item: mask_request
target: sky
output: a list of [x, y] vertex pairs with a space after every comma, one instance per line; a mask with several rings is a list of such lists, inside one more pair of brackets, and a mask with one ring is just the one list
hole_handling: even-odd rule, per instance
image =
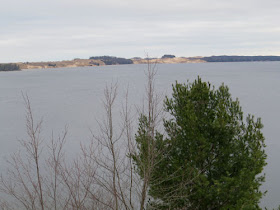
[[280, 0], [140, 0], [23, 0], [1, 0], [0, 23], [0, 63], [15, 62], [20, 62], [70, 60], [76, 58], [88, 58], [92, 56], [108, 55], [128, 58], [137, 57], [144, 57], [148, 53], [150, 57], [160, 57], [164, 54], [170, 54], [189, 57], [194, 56], [229, 55], [280, 55]]

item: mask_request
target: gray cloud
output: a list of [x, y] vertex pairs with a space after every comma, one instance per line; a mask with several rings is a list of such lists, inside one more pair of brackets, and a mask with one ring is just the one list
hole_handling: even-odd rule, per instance
[[144, 0], [140, 1], [118, 0], [105, 0], [101, 1], [83, 0], [50, 0], [46, 1], [28, 0], [24, 1], [16, 0], [11, 0], [1, 4], [0, 25], [1, 29], [0, 38], [0, 62], [31, 61], [71, 59], [76, 57], [87, 58], [92, 55], [113, 55], [126, 57], [143, 56], [147, 50], [151, 56], [160, 56], [165, 53], [171, 53], [181, 56], [188, 56], [221, 54], [264, 55], [273, 54], [280, 55], [280, 28], [278, 22], [280, 18], [280, 2], [276, 0], [237, 0], [233, 1], [215, 0], [160, 0]]

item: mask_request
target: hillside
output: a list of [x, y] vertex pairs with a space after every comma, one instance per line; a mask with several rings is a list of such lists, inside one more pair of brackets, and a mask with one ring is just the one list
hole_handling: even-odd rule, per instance
[[[139, 58], [135, 59], [128, 59], [120, 58], [109, 56], [100, 56], [96, 57], [92, 57], [89, 59], [77, 59], [66, 61], [43, 62], [31, 62], [17, 63], [18, 66], [19, 64], [20, 69], [34, 69], [53, 68], [74, 67], [96, 66], [112, 65], [133, 64], [144, 64], [148, 63], [148, 60], [146, 59]], [[198, 57], [189, 58], [181, 57], [176, 57], [172, 58], [161, 58], [149, 59], [149, 63], [150, 62], [157, 63], [194, 63], [207, 62], [202, 60]]]
[[94, 61], [90, 59], [76, 59], [68, 61], [63, 61], [45, 62], [32, 62], [18, 63], [18, 64], [20, 67], [20, 69], [35, 69], [50, 68], [54, 68], [73, 67], [79, 67], [90, 66], [94, 66], [105, 65], [105, 63], [100, 60], [94, 60]]
[[221, 56], [199, 57], [176, 57], [173, 55], [165, 55], [160, 58], [143, 58], [137, 57], [129, 59], [116, 57], [112, 56], [99, 56], [91, 57], [88, 59], [76, 59], [65, 61], [38, 62], [29, 62], [9, 64], [0, 64], [0, 71], [7, 71], [23, 69], [32, 69], [53, 68], [74, 67], [97, 66], [112, 65], [135, 64], [147, 64], [148, 62], [153, 63], [163, 64], [163, 63], [167, 64], [184, 63], [193, 63], [216, 62], [248, 62], [255, 61], [253, 62], [260, 61], [280, 61], [280, 56]]
[[207, 62], [203, 60], [202, 61], [201, 57], [188, 57], [190, 58], [182, 57], [176, 57], [172, 58], [152, 58], [148, 60], [149, 59], [132, 59], [134, 64], [147, 64], [148, 62], [153, 63], [167, 63], [171, 64], [178, 63], [198, 63]]

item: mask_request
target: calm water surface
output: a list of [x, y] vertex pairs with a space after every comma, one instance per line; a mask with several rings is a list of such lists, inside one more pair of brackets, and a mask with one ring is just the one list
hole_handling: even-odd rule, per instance
[[[72, 153], [78, 152], [80, 142], [88, 141], [90, 137], [89, 129], [96, 127], [96, 119], [102, 116], [102, 100], [104, 86], [113, 82], [118, 82], [119, 90], [119, 97], [116, 103], [117, 108], [122, 106], [125, 88], [129, 87], [131, 104], [139, 104], [143, 98], [146, 65], [122, 65], [118, 66], [92, 67], [39, 70], [27, 70], [19, 72], [0, 72], [0, 171], [4, 171], [5, 157], [19, 149], [19, 140], [26, 138], [25, 125], [25, 113], [22, 96], [22, 92], [28, 94], [31, 100], [34, 113], [38, 118], [43, 117], [44, 123], [43, 137], [48, 140], [52, 133], [59, 134], [67, 124], [69, 128], [67, 150]], [[238, 97], [245, 113], [250, 113], [262, 118], [264, 126], [263, 132], [266, 138], [268, 160], [268, 164], [265, 170], [267, 182], [263, 185], [263, 189], [268, 190], [267, 196], [262, 201], [262, 206], [266, 206], [270, 209], [275, 208], [280, 204], [280, 184], [279, 180], [280, 174], [279, 162], [280, 158], [279, 124], [280, 114], [279, 110], [280, 104], [280, 62], [252, 62], [250, 63], [212, 63], [190, 64], [159, 64], [157, 68], [158, 72], [156, 84], [157, 89], [167, 95], [171, 94], [171, 86], [176, 80], [182, 82], [193, 81], [199, 75], [205, 80], [209, 81], [217, 87], [222, 83], [228, 85], [234, 98]]]

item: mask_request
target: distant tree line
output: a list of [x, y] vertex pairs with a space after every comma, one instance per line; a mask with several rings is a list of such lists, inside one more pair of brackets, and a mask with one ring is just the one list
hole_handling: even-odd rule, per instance
[[56, 64], [50, 63], [47, 65], [50, 67], [56, 67]]
[[208, 62], [241, 62], [258, 61], [280, 61], [280, 56], [212, 56], [208, 57], [204, 57], [200, 59], [207, 61]]
[[124, 64], [133, 64], [133, 61], [130, 59], [121, 58], [110, 56], [93, 56], [95, 57], [90, 57], [90, 59], [96, 60], [100, 60], [104, 62], [107, 65]]
[[131, 59], [137, 60], [141, 60], [143, 58], [139, 57], [134, 57]]
[[162, 56], [162, 59], [169, 58], [175, 58], [177, 56], [174, 55], [166, 54]]
[[20, 67], [16, 64], [0, 64], [0, 71], [9, 71], [20, 70]]

